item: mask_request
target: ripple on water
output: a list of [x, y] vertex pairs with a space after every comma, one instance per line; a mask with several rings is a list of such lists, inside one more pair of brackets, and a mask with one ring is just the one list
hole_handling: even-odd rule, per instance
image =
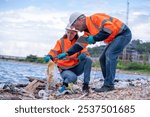
[[[38, 64], [27, 63], [19, 62], [8, 61], [0, 60], [0, 82], [6, 82], [19, 83], [23, 83], [21, 84], [25, 83], [25, 84], [29, 82], [27, 78], [25, 77], [30, 76], [41, 78], [44, 79], [46, 78], [46, 71], [47, 67], [46, 65]], [[131, 79], [148, 79], [150, 76], [141, 75], [133, 74], [129, 74], [117, 73], [116, 75], [116, 79], [124, 80]], [[92, 71], [91, 74], [91, 80], [94, 79], [100, 78], [103, 79], [101, 71]], [[79, 79], [83, 80], [83, 75], [82, 75], [78, 77], [80, 78]], [[60, 75], [57, 76], [60, 77]]]

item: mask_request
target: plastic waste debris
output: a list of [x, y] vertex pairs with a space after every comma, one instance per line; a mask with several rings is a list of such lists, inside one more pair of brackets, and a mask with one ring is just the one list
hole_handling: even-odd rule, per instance
[[41, 90], [38, 92], [38, 96], [43, 99], [46, 100], [47, 100], [49, 96], [52, 92], [52, 90], [47, 91], [45, 90]]

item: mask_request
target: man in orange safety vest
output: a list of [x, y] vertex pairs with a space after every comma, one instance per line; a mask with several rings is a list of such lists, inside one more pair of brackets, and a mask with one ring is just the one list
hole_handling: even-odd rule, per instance
[[[105, 49], [101, 55], [99, 59], [100, 64], [102, 72], [104, 78], [104, 82], [102, 87], [100, 88], [96, 88], [95, 91], [98, 92], [104, 92], [111, 91], [115, 89], [114, 84], [114, 80], [116, 71], [117, 59], [119, 55], [130, 41], [132, 36], [130, 29], [121, 21], [119, 19], [115, 18], [103, 13], [97, 13], [90, 16], [85, 16], [85, 15], [81, 13], [76, 12], [72, 14], [69, 19], [69, 24], [71, 28], [75, 28], [77, 30], [81, 32], [84, 31], [84, 36], [87, 36], [86, 41], [89, 44], [95, 44], [95, 43], [100, 41], [104, 41], [107, 45]], [[81, 50], [87, 46], [87, 44], [79, 43], [81, 44], [77, 43], [75, 45], [66, 52], [61, 54], [56, 57], [59, 59], [61, 59], [67, 56], [69, 56]]]

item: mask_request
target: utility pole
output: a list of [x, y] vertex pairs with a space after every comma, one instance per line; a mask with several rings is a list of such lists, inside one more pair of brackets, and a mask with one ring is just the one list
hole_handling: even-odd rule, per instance
[[129, 0], [127, 0], [127, 5], [126, 18], [126, 25], [128, 25], [129, 12]]
[[[127, 4], [126, 15], [126, 25], [128, 25], [129, 13], [129, 0], [127, 0]], [[126, 53], [127, 49], [125, 48], [124, 47], [123, 56], [123, 60], [126, 60], [126, 55], [127, 51]]]

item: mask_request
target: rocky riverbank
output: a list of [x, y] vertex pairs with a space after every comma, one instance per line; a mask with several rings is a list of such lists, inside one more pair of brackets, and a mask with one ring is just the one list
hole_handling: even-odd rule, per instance
[[77, 90], [77, 92], [71, 93], [73, 92], [69, 92], [66, 94], [57, 94], [57, 88], [58, 88], [60, 84], [54, 84], [56, 85], [52, 87], [51, 86], [49, 90], [45, 91], [46, 81], [37, 79], [35, 78], [29, 78], [31, 82], [28, 84], [21, 84], [15, 85], [8, 83], [10, 84], [0, 84], [1, 85], [0, 92], [0, 99], [3, 100], [41, 100], [45, 99], [50, 100], [149, 100], [150, 98], [150, 77], [149, 79], [145, 79], [127, 80], [115, 80], [115, 85], [116, 89], [112, 91], [108, 92], [98, 93], [94, 92], [92, 89], [96, 87], [100, 87], [102, 85], [103, 81], [101, 80], [94, 80], [90, 85], [90, 93], [87, 95], [83, 94], [81, 90], [82, 84], [81, 80], [80, 82], [79, 80], [75, 86]]

